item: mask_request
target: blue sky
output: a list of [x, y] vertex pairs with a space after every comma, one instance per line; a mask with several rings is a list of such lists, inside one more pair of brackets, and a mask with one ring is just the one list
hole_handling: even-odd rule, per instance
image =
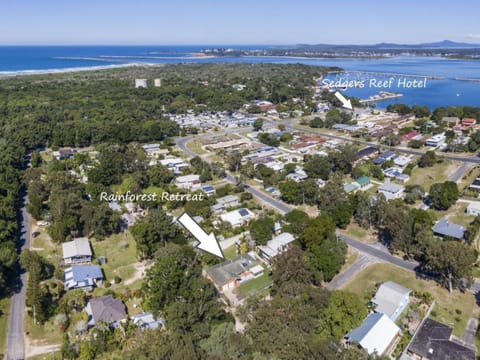
[[308, 43], [366, 43], [389, 42], [414, 43], [435, 41], [447, 39], [451, 40], [480, 43], [480, 23], [478, 19], [480, 4], [479, 0], [439, 1], [406, 0], [393, 2], [386, 0], [351, 0], [337, 1], [303, 0], [288, 1], [280, 0], [176, 0], [172, 1], [152, 0], [127, 1], [123, 0], [0, 0], [0, 44], [8, 45], [19, 44], [156, 44], [160, 45], [185, 44], [285, 44]]

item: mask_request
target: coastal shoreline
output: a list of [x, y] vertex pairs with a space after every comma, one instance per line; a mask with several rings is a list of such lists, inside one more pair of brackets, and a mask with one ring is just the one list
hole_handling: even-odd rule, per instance
[[125, 64], [115, 64], [94, 66], [72, 67], [68, 68], [46, 69], [19, 70], [15, 71], [0, 71], [0, 79], [4, 78], [37, 75], [59, 74], [66, 73], [70, 73], [90, 71], [104, 70], [121, 68], [136, 67], [157, 66], [161, 66], [164, 64], [146, 63], [127, 63]]

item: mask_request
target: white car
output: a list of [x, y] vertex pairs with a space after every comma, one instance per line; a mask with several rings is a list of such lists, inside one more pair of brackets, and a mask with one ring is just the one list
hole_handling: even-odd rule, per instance
[[38, 221], [37, 224], [37, 226], [48, 226], [51, 224], [47, 221]]

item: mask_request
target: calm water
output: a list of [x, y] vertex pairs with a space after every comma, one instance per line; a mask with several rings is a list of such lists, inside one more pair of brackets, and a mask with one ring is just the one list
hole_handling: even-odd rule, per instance
[[[357, 71], [417, 75], [442, 77], [442, 80], [428, 80], [426, 89], [401, 89], [393, 88], [385, 90], [404, 93], [403, 98], [380, 102], [378, 106], [383, 107], [396, 101], [410, 104], [426, 105], [432, 108], [448, 105], [456, 106], [461, 105], [480, 106], [480, 82], [470, 82], [455, 80], [455, 78], [471, 78], [480, 79], [480, 61], [456, 60], [448, 60], [439, 58], [399, 57], [384, 59], [312, 59], [261, 57], [240, 57], [200, 58], [194, 57], [190, 54], [205, 48], [221, 47], [219, 46], [202, 46], [0, 46], [0, 75], [7, 74], [40, 71], [115, 66], [131, 63], [187, 63], [191, 62], [204, 63], [210, 62], [291, 63], [300, 63], [312, 65], [337, 66], [349, 71]], [[363, 98], [376, 94], [381, 89], [362, 88], [349, 89], [346, 94]], [[350, 79], [389, 78], [379, 75], [348, 73], [340, 76]], [[225, 48], [248, 49], [263, 49], [267, 46], [221, 46]]]

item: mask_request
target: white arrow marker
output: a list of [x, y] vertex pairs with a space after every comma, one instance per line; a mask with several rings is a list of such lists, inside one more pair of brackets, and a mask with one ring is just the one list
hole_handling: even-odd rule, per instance
[[337, 99], [341, 101], [342, 102], [342, 106], [348, 109], [353, 110], [351, 102], [348, 98], [348, 100], [338, 91], [336, 91], [334, 95], [338, 98]]
[[178, 222], [180, 222], [200, 243], [196, 246], [200, 249], [219, 257], [224, 258], [223, 253], [213, 233], [207, 234], [186, 212], [178, 218]]

